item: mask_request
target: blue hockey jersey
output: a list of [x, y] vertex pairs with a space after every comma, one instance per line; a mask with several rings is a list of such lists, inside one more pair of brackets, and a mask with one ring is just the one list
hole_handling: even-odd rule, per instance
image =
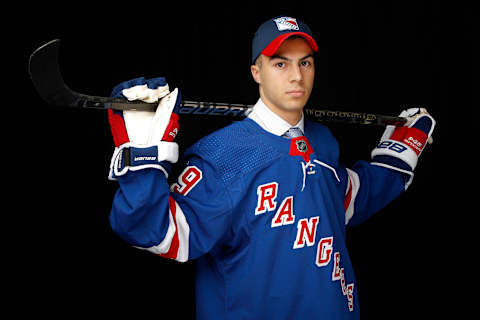
[[338, 144], [327, 128], [320, 124], [305, 120], [305, 136], [289, 140], [264, 131], [255, 121], [246, 118], [203, 138], [187, 150], [184, 155], [188, 162], [177, 182], [169, 187], [161, 170], [149, 169], [129, 173], [118, 178], [119, 188], [114, 199], [110, 220], [113, 228], [117, 234], [132, 245], [178, 261], [196, 260], [196, 302], [198, 319], [350, 319], [360, 319], [354, 272], [347, 249], [345, 236], [346, 226], [361, 223], [398, 196], [405, 188], [403, 176], [398, 172], [362, 161], [350, 169], [339, 163]]

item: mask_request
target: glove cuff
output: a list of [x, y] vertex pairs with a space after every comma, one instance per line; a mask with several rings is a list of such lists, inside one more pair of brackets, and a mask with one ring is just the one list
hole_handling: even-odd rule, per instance
[[400, 160], [405, 164], [402, 169], [406, 169], [412, 171], [414, 170], [417, 164], [418, 160], [418, 155], [414, 150], [404, 143], [394, 140], [390, 139], [380, 140], [376, 148], [372, 150], [371, 155], [372, 159], [380, 158], [384, 158], [384, 156], [392, 157]]
[[179, 151], [178, 144], [174, 142], [169, 142], [161, 141], [157, 144], [153, 145], [137, 145], [130, 143], [126, 143], [115, 149], [110, 165], [109, 180], [117, 180], [117, 177], [125, 174], [129, 171], [135, 171], [150, 168], [162, 170], [168, 179], [168, 170], [166, 168], [166, 163], [176, 163], [178, 160]]

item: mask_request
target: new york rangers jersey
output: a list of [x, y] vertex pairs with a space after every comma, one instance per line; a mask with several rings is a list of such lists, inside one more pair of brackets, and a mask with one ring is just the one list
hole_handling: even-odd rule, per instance
[[288, 139], [267, 132], [251, 119], [246, 118], [203, 138], [187, 150], [184, 156], [188, 161], [177, 182], [169, 187], [163, 172], [152, 168], [130, 173], [118, 178], [119, 188], [115, 196], [110, 219], [112, 227], [120, 237], [132, 245], [178, 261], [196, 260], [196, 302], [198, 319], [360, 319], [355, 276], [346, 246], [346, 226], [361, 223], [387, 204], [405, 189], [403, 174], [359, 160], [351, 169], [339, 164], [339, 151], [337, 142], [325, 126], [305, 120], [305, 136]]

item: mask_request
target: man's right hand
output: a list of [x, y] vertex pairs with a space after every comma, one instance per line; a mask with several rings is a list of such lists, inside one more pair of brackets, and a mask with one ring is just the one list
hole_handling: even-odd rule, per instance
[[156, 111], [139, 111], [129, 110], [121, 111], [108, 109], [108, 118], [116, 148], [111, 162], [109, 178], [113, 180], [129, 171], [134, 171], [149, 168], [156, 168], [161, 170], [167, 175], [165, 167], [165, 161], [175, 163], [178, 159], [178, 145], [173, 141], [178, 133], [179, 127], [179, 117], [177, 113], [181, 99], [179, 90], [176, 89], [170, 93], [165, 78], [156, 78], [147, 80], [143, 78], [138, 78], [118, 84], [113, 90], [111, 96], [118, 98], [125, 98], [129, 100], [141, 100], [150, 103], [160, 101]]

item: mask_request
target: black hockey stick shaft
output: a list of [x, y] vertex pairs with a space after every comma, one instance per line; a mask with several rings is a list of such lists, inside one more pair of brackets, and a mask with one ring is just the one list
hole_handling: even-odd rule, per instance
[[[81, 94], [70, 89], [63, 80], [58, 61], [60, 40], [56, 39], [44, 44], [32, 53], [29, 60], [29, 71], [31, 80], [42, 99], [51, 105], [80, 108], [111, 109], [122, 110], [155, 110], [159, 103], [148, 103], [140, 101], [129, 101], [124, 99]], [[333, 122], [363, 124], [370, 124], [383, 126], [388, 125], [402, 125], [406, 122], [406, 118], [367, 113], [351, 112], [320, 109], [311, 109], [307, 108], [303, 110], [307, 118], [321, 122]], [[252, 110], [253, 105], [192, 101], [182, 101], [180, 107], [179, 114], [241, 117], [246, 117]]]

